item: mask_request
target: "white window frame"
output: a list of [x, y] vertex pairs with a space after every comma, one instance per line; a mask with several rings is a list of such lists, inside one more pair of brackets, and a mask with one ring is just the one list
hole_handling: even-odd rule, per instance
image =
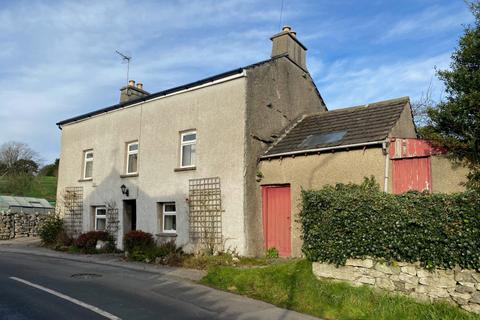
[[[165, 229], [165, 218], [168, 216], [175, 216], [175, 221], [177, 224], [177, 218], [176, 220], [177, 215], [176, 208], [176, 203], [174, 202], [167, 202], [162, 204], [162, 215], [163, 213], [162, 220], [162, 232], [165, 233], [175, 233], [178, 231], [175, 229]], [[172, 203], [175, 207], [175, 211], [166, 211], [166, 206], [168, 205], [172, 205]]]
[[[85, 151], [84, 152], [84, 158], [83, 175], [83, 179], [87, 180], [92, 179], [93, 179], [93, 168], [94, 154], [93, 150], [87, 150]], [[88, 162], [92, 162], [92, 175], [89, 177], [86, 176], [86, 172], [87, 164]], [[91, 154], [92, 154], [92, 158], [91, 159], [87, 158], [87, 154], [88, 155]]]
[[[138, 168], [139, 162], [138, 164], [139, 158], [138, 152], [139, 150], [139, 145], [138, 141], [134, 141], [134, 142], [127, 143], [126, 164], [126, 174], [129, 175], [137, 174], [138, 172]], [[129, 172], [129, 161], [130, 155], [132, 155], [135, 154], [137, 155], [137, 167], [135, 172]], [[135, 144], [137, 145], [137, 149], [132, 151], [130, 151], [130, 146]]]
[[[100, 207], [95, 207], [95, 231], [106, 231], [107, 227], [107, 221], [106, 214], [107, 216], [107, 211], [106, 207], [102, 206], [98, 206]], [[103, 230], [98, 230], [97, 225], [97, 219], [104, 219], [105, 221], [105, 229]], [[98, 212], [100, 210], [104, 210], [105, 214], [99, 215]]]
[[[182, 132], [180, 138], [180, 168], [191, 168], [196, 166], [196, 164], [195, 163], [188, 165], [184, 166], [183, 163], [183, 147], [189, 145], [195, 145], [196, 147], [197, 137], [197, 131], [195, 130], [189, 130], [191, 131]], [[191, 134], [195, 134], [195, 140], [188, 141], [184, 142], [183, 140], [184, 136], [189, 135]]]

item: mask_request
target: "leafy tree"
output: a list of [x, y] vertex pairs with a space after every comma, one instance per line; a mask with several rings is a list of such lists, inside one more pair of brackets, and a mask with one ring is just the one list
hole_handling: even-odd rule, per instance
[[44, 176], [56, 176], [58, 175], [59, 159], [57, 158], [54, 163], [45, 165], [39, 172], [38, 174]]
[[446, 90], [446, 98], [435, 107], [428, 108], [429, 124], [423, 128], [421, 134], [425, 137], [432, 139], [448, 149], [454, 159], [467, 165], [470, 170], [467, 187], [480, 190], [480, 0], [468, 3], [475, 18], [474, 24], [465, 27], [464, 33], [459, 40], [459, 46], [452, 55], [451, 59], [450, 70], [442, 70], [438, 72], [438, 76], [444, 83]]

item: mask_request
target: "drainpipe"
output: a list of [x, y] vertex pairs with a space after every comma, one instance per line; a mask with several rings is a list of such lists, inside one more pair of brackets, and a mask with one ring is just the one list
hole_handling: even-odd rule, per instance
[[389, 146], [388, 140], [385, 140], [382, 144], [382, 148], [385, 155], [385, 164], [384, 183], [384, 192], [388, 192], [389, 173], [389, 160], [390, 162], [388, 146]]

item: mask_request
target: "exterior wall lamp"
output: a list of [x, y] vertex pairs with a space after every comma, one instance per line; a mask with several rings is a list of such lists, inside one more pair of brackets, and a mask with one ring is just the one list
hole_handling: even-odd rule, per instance
[[126, 196], [127, 198], [129, 195], [129, 190], [123, 183], [120, 188], [121, 188], [121, 190], [122, 194]]

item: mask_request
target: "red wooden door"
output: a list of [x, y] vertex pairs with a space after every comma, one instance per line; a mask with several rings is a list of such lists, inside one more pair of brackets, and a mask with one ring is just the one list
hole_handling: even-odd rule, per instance
[[393, 187], [393, 193], [397, 194], [412, 190], [422, 191], [426, 190], [431, 191], [431, 180], [430, 157], [423, 157], [419, 158], [405, 158], [393, 160], [393, 175], [392, 179]]
[[264, 238], [264, 244], [266, 249], [274, 247], [278, 250], [280, 256], [291, 256], [291, 211], [290, 186], [262, 186], [262, 211]]

